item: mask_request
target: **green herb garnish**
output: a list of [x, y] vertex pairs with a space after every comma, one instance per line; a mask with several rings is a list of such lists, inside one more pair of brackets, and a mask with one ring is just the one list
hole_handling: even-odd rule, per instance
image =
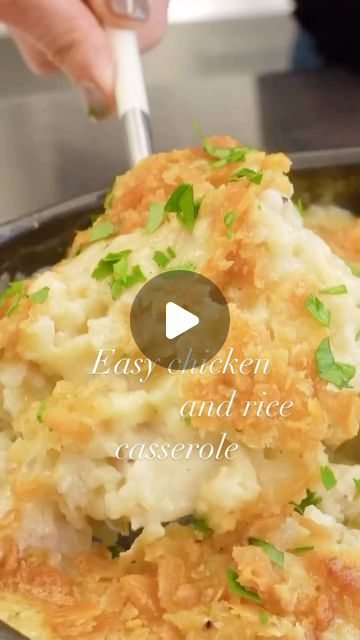
[[250, 600], [259, 604], [261, 601], [260, 597], [258, 593], [243, 586], [238, 582], [238, 574], [231, 568], [226, 569], [226, 575], [228, 587], [232, 592], [239, 596]]
[[268, 556], [273, 563], [274, 564], [281, 568], [285, 567], [284, 566], [284, 553], [278, 549], [270, 543], [264, 540], [256, 538], [251, 537], [248, 541], [249, 545], [260, 547]]
[[326, 327], [330, 327], [331, 316], [331, 312], [325, 306], [317, 297], [312, 294], [310, 294], [305, 301], [304, 306], [319, 323]]
[[268, 624], [269, 618], [267, 614], [264, 610], [260, 609], [259, 612], [259, 619], [261, 623], [261, 624], [265, 625]]
[[47, 402], [48, 401], [44, 400], [39, 403], [39, 404], [36, 415], [37, 420], [41, 423], [43, 422], [44, 414], [46, 410], [47, 406]]
[[97, 224], [90, 229], [90, 242], [94, 242], [105, 239], [113, 235], [116, 231], [116, 227], [112, 223], [108, 221], [104, 221]]
[[111, 187], [108, 191], [105, 198], [104, 203], [104, 209], [106, 210], [112, 207], [115, 193], [114, 190], [114, 189], [116, 182], [116, 178], [115, 178]]
[[301, 198], [298, 198], [294, 204], [294, 205], [296, 208], [301, 217], [303, 217], [305, 212], [305, 207], [303, 202]]
[[50, 288], [47, 286], [33, 293], [28, 295], [29, 300], [33, 303], [37, 303], [41, 304], [45, 302], [48, 298]]
[[129, 274], [128, 256], [133, 252], [130, 250], [125, 250], [117, 253], [110, 253], [100, 260], [98, 264], [92, 273], [92, 277], [99, 281], [111, 276], [110, 284], [110, 288], [113, 300], [116, 300], [124, 290], [138, 283], [147, 281], [140, 265], [135, 265]]
[[341, 285], [334, 286], [320, 291], [321, 294], [334, 295], [344, 294], [348, 293], [348, 290], [345, 284], [339, 284]]
[[194, 200], [193, 186], [190, 184], [182, 183], [175, 188], [165, 205], [165, 212], [176, 212], [177, 218], [182, 225], [190, 231], [194, 228], [195, 222], [199, 212], [203, 198]]
[[212, 530], [209, 526], [206, 520], [201, 518], [195, 518], [195, 516], [192, 520], [192, 525], [196, 531], [203, 534], [212, 531]]
[[249, 147], [233, 147], [229, 148], [219, 147], [214, 145], [206, 138], [202, 138], [202, 146], [205, 151], [211, 156], [217, 160], [211, 161], [211, 165], [215, 168], [220, 168], [226, 165], [226, 164], [242, 162], [245, 160], [246, 156], [252, 149]]
[[311, 293], [305, 300], [305, 307], [317, 321], [325, 327], [330, 327], [331, 313], [319, 299]]
[[297, 554], [301, 554], [313, 551], [316, 548], [313, 546], [305, 546], [301, 547], [297, 547], [290, 550], [289, 549], [289, 553]]
[[356, 490], [360, 492], [360, 479], [358, 479], [354, 478], [353, 480]]
[[228, 239], [232, 239], [233, 235], [232, 227], [235, 220], [236, 216], [235, 212], [231, 211], [224, 215], [224, 223], [227, 230], [226, 234]]
[[49, 287], [44, 287], [38, 291], [31, 294], [26, 294], [24, 287], [24, 280], [9, 283], [8, 287], [0, 295], [0, 307], [3, 306], [8, 299], [14, 298], [6, 311], [5, 316], [9, 317], [16, 311], [23, 300], [27, 298], [33, 303], [42, 303], [46, 301], [50, 290]]
[[249, 168], [243, 168], [234, 172], [230, 179], [230, 182], [236, 181], [245, 176], [250, 182], [255, 184], [260, 185], [263, 177], [263, 172], [254, 170]]
[[300, 515], [304, 515], [305, 509], [309, 506], [315, 506], [319, 505], [322, 501], [322, 497], [319, 496], [314, 492], [306, 488], [306, 496], [302, 499], [300, 503], [292, 501], [288, 504], [294, 506], [294, 511], [300, 514]]
[[324, 487], [328, 492], [331, 489], [337, 484], [337, 480], [332, 469], [328, 466], [322, 466], [320, 470], [321, 480]]
[[185, 263], [178, 265], [168, 266], [166, 269], [167, 272], [181, 270], [192, 271], [196, 269], [196, 265], [194, 263], [188, 262], [189, 263]]
[[153, 260], [157, 265], [160, 268], [165, 268], [168, 266], [172, 259], [173, 259], [177, 256], [176, 255], [174, 251], [171, 247], [168, 247], [166, 251], [166, 252], [159, 251], [155, 251], [154, 255], [153, 256]]
[[112, 559], [117, 559], [123, 550], [122, 547], [116, 544], [115, 544], [107, 547], [111, 554]]
[[317, 371], [320, 378], [330, 383], [334, 384], [337, 388], [342, 389], [348, 386], [348, 384], [356, 374], [356, 368], [352, 365], [336, 362], [332, 353], [329, 339], [325, 338], [320, 344], [316, 352], [316, 359]]
[[346, 262], [347, 265], [350, 269], [353, 275], [357, 277], [360, 277], [360, 265], [356, 263], [352, 262]]
[[164, 219], [165, 215], [165, 205], [162, 203], [153, 203], [150, 205], [146, 227], [146, 233], [150, 234], [154, 233], [161, 225]]
[[110, 253], [101, 259], [96, 267], [92, 273], [92, 277], [96, 280], [102, 280], [104, 279], [113, 273], [113, 268], [116, 263], [120, 261], [125, 257], [129, 256], [132, 252], [132, 250], [125, 250], [115, 253]]

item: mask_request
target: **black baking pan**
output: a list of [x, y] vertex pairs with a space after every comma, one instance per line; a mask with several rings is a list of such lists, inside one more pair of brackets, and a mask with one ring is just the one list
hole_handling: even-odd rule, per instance
[[[75, 231], [84, 228], [89, 225], [91, 214], [101, 212], [106, 191], [98, 191], [1, 225], [0, 226], [0, 274], [7, 274], [12, 280], [19, 274], [28, 275], [40, 268], [53, 264], [63, 257], [73, 238]], [[296, 197], [302, 199], [305, 205], [312, 203], [325, 204], [334, 204], [348, 209], [360, 216], [360, 148], [300, 153], [292, 155], [293, 167], [291, 178], [295, 187]]]

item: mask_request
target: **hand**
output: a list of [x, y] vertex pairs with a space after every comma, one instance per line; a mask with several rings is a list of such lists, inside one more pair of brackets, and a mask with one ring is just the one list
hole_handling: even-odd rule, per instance
[[103, 26], [107, 25], [137, 29], [141, 48], [145, 49], [152, 46], [160, 40], [165, 30], [168, 0], [0, 0], [0, 21], [8, 24], [12, 35], [23, 57], [30, 68], [36, 73], [45, 74], [61, 70], [82, 90], [90, 113], [98, 117], [103, 117], [113, 110], [113, 91], [114, 67], [111, 53]]

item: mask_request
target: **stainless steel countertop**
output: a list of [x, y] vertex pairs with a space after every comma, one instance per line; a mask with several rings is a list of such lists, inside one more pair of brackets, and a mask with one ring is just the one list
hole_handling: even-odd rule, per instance
[[[342, 71], [305, 72], [298, 74], [283, 72], [272, 74], [273, 70], [284, 70], [288, 63], [295, 28], [290, 19], [284, 17], [265, 20], [174, 26], [161, 46], [149, 54], [145, 65], [148, 82], [156, 145], [158, 150], [184, 146], [197, 141], [192, 126], [194, 120], [199, 120], [205, 132], [231, 133], [249, 144], [269, 149], [290, 151], [360, 145], [360, 130], [358, 123], [360, 100], [360, 82]], [[126, 170], [124, 139], [119, 123], [114, 119], [95, 125], [87, 119], [76, 93], [63, 79], [46, 80], [32, 77], [24, 68], [9, 43], [2, 41], [0, 45], [0, 186], [0, 221], [6, 221], [38, 209], [109, 185], [114, 174]]]

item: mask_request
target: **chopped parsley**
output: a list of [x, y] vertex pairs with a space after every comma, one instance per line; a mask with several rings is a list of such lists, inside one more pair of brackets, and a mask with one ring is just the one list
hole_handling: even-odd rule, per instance
[[209, 526], [206, 520], [201, 518], [196, 518], [194, 517], [192, 521], [192, 525], [197, 532], [202, 533], [207, 533], [211, 531], [213, 530], [209, 527]]
[[0, 309], [10, 298], [14, 298], [5, 312], [5, 316], [9, 317], [16, 311], [23, 300], [28, 299], [33, 303], [43, 303], [47, 300], [50, 289], [49, 287], [45, 287], [31, 294], [27, 294], [24, 289], [24, 280], [9, 283], [8, 287], [0, 295]]
[[290, 550], [289, 551], [290, 553], [297, 554], [301, 554], [313, 551], [316, 548], [313, 546], [305, 546], [301, 547], [297, 547]]
[[94, 225], [90, 230], [90, 242], [94, 242], [105, 239], [113, 235], [116, 231], [116, 227], [112, 223], [108, 221], [104, 221]]
[[259, 611], [259, 619], [261, 623], [262, 624], [264, 625], [268, 624], [269, 620], [268, 614], [263, 610], [261, 608]]
[[355, 339], [356, 341], [360, 341], [360, 330], [359, 330], [356, 335]]
[[123, 291], [138, 283], [146, 281], [146, 277], [142, 271], [140, 265], [135, 265], [129, 274], [129, 269], [128, 258], [132, 251], [130, 250], [126, 250], [116, 253], [110, 253], [100, 260], [98, 264], [92, 273], [93, 278], [99, 281], [111, 276], [110, 284], [110, 288], [113, 300], [117, 299]]
[[260, 547], [268, 556], [273, 563], [274, 564], [281, 568], [285, 567], [284, 566], [284, 553], [278, 549], [270, 543], [264, 540], [250, 537], [248, 541], [249, 545]]
[[117, 559], [123, 550], [122, 547], [116, 544], [115, 544], [107, 547], [111, 554], [112, 558], [113, 559]]
[[347, 264], [351, 271], [354, 276], [359, 277], [360, 277], [360, 265], [356, 263], [352, 262], [348, 262], [345, 264]]
[[44, 400], [39, 403], [39, 404], [36, 415], [37, 420], [41, 423], [43, 422], [44, 414], [46, 410], [47, 406], [47, 402], [48, 401]]
[[213, 158], [210, 162], [213, 167], [220, 168], [229, 163], [243, 162], [245, 159], [248, 152], [255, 149], [248, 147], [219, 147], [212, 144], [208, 138], [203, 135], [199, 123], [194, 123], [195, 132], [199, 135], [203, 149]]
[[150, 205], [146, 227], [146, 233], [150, 234], [154, 233], [161, 225], [164, 219], [165, 215], [165, 205], [162, 203], [153, 203]]
[[319, 496], [314, 492], [306, 488], [306, 496], [298, 503], [291, 501], [289, 504], [294, 506], [294, 511], [300, 514], [300, 515], [304, 515], [305, 509], [309, 506], [315, 506], [319, 505], [322, 501], [322, 497]]
[[301, 217], [303, 217], [305, 212], [305, 207], [303, 202], [301, 198], [299, 198], [295, 201], [294, 205], [296, 208]]
[[230, 179], [231, 182], [239, 180], [241, 178], [246, 177], [250, 182], [255, 184], [260, 185], [263, 177], [263, 172], [254, 170], [249, 168], [241, 168], [233, 173]]
[[116, 177], [111, 187], [108, 191], [105, 197], [104, 204], [104, 209], [106, 210], [112, 207], [115, 193], [114, 190], [114, 189], [116, 182]]
[[332, 469], [328, 466], [322, 466], [320, 470], [321, 480], [324, 487], [327, 491], [328, 491], [333, 488], [337, 484], [337, 480]]
[[41, 304], [45, 302], [48, 298], [49, 293], [50, 289], [48, 286], [46, 286], [36, 292], [33, 293], [28, 295], [29, 300], [33, 303], [37, 303]]
[[172, 212], [176, 213], [178, 220], [184, 227], [190, 231], [194, 228], [195, 222], [198, 216], [203, 198], [195, 200], [194, 197], [193, 187], [191, 184], [183, 183], [175, 188], [165, 205], [165, 212], [169, 213]]
[[155, 251], [155, 252], [153, 256], [153, 260], [157, 265], [160, 268], [166, 268], [170, 263], [176, 256], [176, 254], [172, 248], [168, 247], [165, 252], [159, 251]]
[[166, 269], [167, 272], [181, 270], [192, 271], [196, 269], [196, 265], [193, 263], [189, 262], [178, 265], [168, 266]]
[[125, 257], [129, 256], [132, 252], [132, 250], [126, 250], [115, 253], [110, 253], [101, 259], [96, 267], [92, 273], [92, 277], [96, 280], [102, 280], [109, 276], [113, 273], [114, 264], [120, 261]]
[[356, 374], [356, 369], [353, 365], [337, 362], [335, 360], [331, 348], [329, 339], [325, 337], [322, 341], [316, 351], [316, 359], [317, 371], [320, 378], [330, 383], [334, 384], [337, 388], [342, 389], [349, 386], [348, 384]]
[[202, 147], [212, 158], [216, 158], [216, 160], [211, 160], [211, 165], [215, 168], [220, 168], [228, 164], [233, 163], [242, 162], [246, 159], [246, 155], [252, 150], [250, 147], [232, 147], [228, 148], [224, 147], [220, 147], [213, 145], [206, 137], [202, 139]]
[[260, 597], [257, 592], [249, 589], [241, 585], [238, 581], [238, 575], [232, 568], [228, 568], [226, 571], [227, 582], [229, 590], [243, 598], [250, 600], [259, 604], [261, 601]]
[[93, 226], [95, 223], [102, 214], [103, 216], [103, 212], [96, 212], [98, 213], [94, 213], [90, 214], [90, 221]]
[[339, 284], [341, 285], [334, 286], [320, 291], [321, 294], [334, 295], [344, 294], [348, 293], [348, 290], [345, 284]]
[[228, 239], [232, 239], [233, 235], [232, 227], [236, 217], [236, 215], [234, 211], [229, 211], [231, 212], [227, 212], [224, 216], [224, 223], [227, 230], [226, 234]]
[[356, 490], [360, 492], [360, 479], [358, 479], [354, 478], [353, 480]]
[[318, 322], [324, 326], [330, 327], [331, 317], [331, 312], [317, 297], [311, 294], [306, 298], [304, 305], [305, 307]]

